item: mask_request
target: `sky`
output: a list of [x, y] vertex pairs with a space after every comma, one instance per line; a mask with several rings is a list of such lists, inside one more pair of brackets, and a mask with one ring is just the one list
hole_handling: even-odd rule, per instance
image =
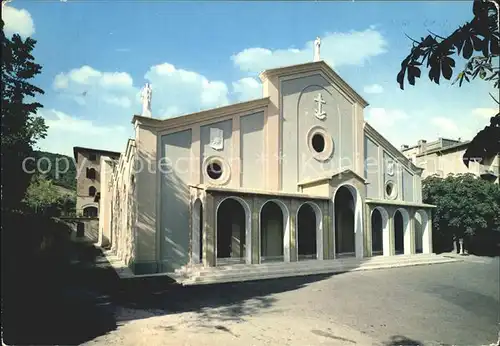
[[[132, 116], [141, 112], [140, 91], [146, 82], [152, 85], [152, 116], [162, 119], [238, 102], [262, 97], [262, 89], [258, 74], [266, 69], [308, 62], [313, 59], [313, 41], [318, 35], [321, 39], [321, 58], [326, 62], [370, 104], [364, 111], [364, 119], [398, 148], [403, 144], [413, 145], [420, 139], [431, 141], [440, 137], [467, 140], [489, 123], [489, 118], [497, 112], [497, 106], [488, 94], [493, 91], [491, 85], [481, 80], [459, 87], [446, 80], [437, 86], [428, 80], [425, 69], [415, 86], [408, 86], [402, 91], [396, 81], [401, 62], [409, 53], [412, 43], [406, 36], [418, 39], [431, 31], [444, 37], [472, 18], [472, 1], [421, 1], [403, 2], [361, 1], [337, 2], [315, 1], [299, 2], [161, 1], [13, 0], [2, 9], [6, 35], [18, 33], [23, 37], [29, 36], [37, 40], [34, 57], [44, 70], [32, 82], [46, 92], [36, 99], [45, 106], [38, 112], [49, 127], [46, 138], [38, 142], [37, 149], [70, 155], [74, 145], [123, 152], [128, 138], [134, 137]], [[466, 62], [458, 58], [456, 67], [463, 68]]]

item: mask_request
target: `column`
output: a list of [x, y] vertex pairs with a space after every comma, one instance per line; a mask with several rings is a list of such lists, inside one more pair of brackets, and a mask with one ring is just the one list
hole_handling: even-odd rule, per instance
[[215, 240], [215, 208], [214, 197], [210, 194], [206, 193], [205, 206], [203, 216], [203, 220], [204, 224], [203, 231], [203, 262], [204, 266], [208, 266], [212, 267], [216, 265]]
[[369, 257], [373, 256], [372, 249], [373, 249], [372, 242], [373, 244], [372, 233], [372, 227], [371, 216], [370, 218], [373, 208], [367, 204], [366, 208], [365, 221], [365, 229], [366, 233], [365, 238], [366, 238], [365, 249], [366, 256]]
[[364, 243], [363, 216], [364, 210], [363, 203], [359, 199], [361, 198], [359, 194], [355, 199], [356, 203], [355, 214], [355, 254], [356, 258], [364, 258]]
[[254, 197], [252, 205], [252, 216], [251, 220], [252, 226], [252, 264], [260, 264], [260, 217], [259, 213], [263, 202], [260, 198]]
[[388, 219], [386, 228], [387, 230], [384, 229], [383, 234], [383, 255], [386, 256], [391, 256], [395, 255], [395, 249], [394, 228], [394, 223], [393, 214], [392, 212]]
[[282, 211], [284, 216], [284, 245], [284, 262], [286, 263], [291, 261], [292, 251], [291, 244], [292, 246], [292, 237], [295, 238], [293, 230], [296, 228], [292, 226], [292, 217], [295, 221], [295, 215], [292, 216], [291, 209], [291, 205], [290, 201], [282, 201], [285, 205], [285, 207], [288, 212], [284, 210]]
[[429, 254], [433, 253], [432, 240], [432, 222], [431, 213], [430, 209], [425, 211], [426, 217], [426, 224], [424, 230], [422, 239], [423, 243], [423, 253], [425, 254]]
[[300, 205], [297, 200], [292, 200], [290, 205], [290, 236], [289, 240], [290, 256], [290, 262], [298, 261], [298, 241], [297, 243], [298, 236], [297, 211]]
[[333, 253], [331, 253], [331, 245], [332, 225], [332, 221], [330, 211], [330, 205], [329, 201], [325, 201], [322, 206], [323, 228], [322, 233], [323, 231], [322, 243], [323, 259], [333, 259]]
[[414, 212], [409, 214], [409, 224], [405, 233], [404, 238], [404, 254], [407, 255], [415, 254], [416, 253], [415, 242], [415, 214]]

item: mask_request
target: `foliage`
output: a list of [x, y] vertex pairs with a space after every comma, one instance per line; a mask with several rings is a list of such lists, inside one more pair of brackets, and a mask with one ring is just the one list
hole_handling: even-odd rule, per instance
[[422, 195], [424, 203], [436, 205], [436, 209], [433, 212], [433, 229], [442, 237], [450, 239], [453, 238], [473, 237], [477, 232], [486, 231], [500, 232], [500, 185], [478, 178], [472, 174], [468, 174], [450, 175], [443, 179], [436, 176], [427, 177], [423, 181], [423, 190]]
[[56, 216], [67, 215], [73, 213], [76, 205], [75, 196], [66, 194], [62, 194], [52, 181], [42, 176], [34, 175], [30, 185], [27, 189], [24, 201], [28, 207], [32, 209], [35, 213], [44, 214], [52, 216]]
[[24, 200], [29, 207], [33, 208], [37, 214], [39, 212], [43, 214], [46, 209], [57, 202], [57, 200], [59, 197], [59, 192], [50, 180], [45, 179], [42, 177], [34, 176], [32, 180], [30, 185], [28, 186]]
[[2, 70], [2, 108], [1, 119], [1, 169], [2, 179], [1, 184], [2, 208], [11, 209], [19, 207], [30, 181], [30, 175], [26, 171], [33, 168], [29, 161], [23, 170], [23, 161], [32, 154], [32, 147], [36, 141], [45, 137], [47, 128], [42, 117], [36, 115], [37, 110], [43, 106], [37, 102], [29, 102], [29, 98], [34, 98], [39, 94], [44, 94], [43, 90], [29, 83], [32, 78], [41, 73], [42, 66], [36, 63], [32, 54], [36, 41], [30, 38], [23, 39], [15, 33], [9, 40], [4, 33], [4, 23], [2, 19], [1, 24], [2, 54], [1, 64]]
[[44, 175], [46, 179], [51, 180], [54, 184], [68, 189], [75, 190], [76, 188], [76, 169], [74, 159], [65, 155], [41, 151], [34, 151], [34, 158], [39, 166], [38, 168]]
[[[447, 37], [442, 37], [432, 33], [418, 41], [411, 39], [414, 43], [411, 52], [401, 63], [401, 70], [396, 77], [401, 89], [404, 89], [405, 75], [410, 85], [415, 85], [416, 78], [421, 78], [421, 68], [424, 64], [429, 69], [428, 78], [438, 85], [442, 76], [446, 81], [451, 79], [456, 65], [453, 56], [463, 57], [467, 62], [463, 71], [459, 73], [454, 82], [461, 86], [464, 80], [469, 82], [478, 76], [483, 80], [491, 83], [494, 88], [499, 89], [500, 71], [497, 65], [500, 55], [500, 36], [498, 18], [498, 8], [500, 0], [475, 0], [472, 7], [474, 16], [472, 20], [460, 27]], [[464, 163], [467, 167], [471, 161], [478, 161], [493, 157], [500, 153], [500, 113], [493, 114], [489, 124], [474, 137], [463, 157]], [[495, 101], [499, 102], [494, 96], [490, 94]]]

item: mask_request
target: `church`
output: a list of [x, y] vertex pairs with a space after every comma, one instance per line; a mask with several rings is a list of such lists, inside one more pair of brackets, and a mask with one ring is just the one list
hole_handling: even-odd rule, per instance
[[260, 74], [263, 90], [263, 98], [162, 120], [151, 117], [151, 87], [147, 85], [143, 91], [143, 113], [132, 118], [136, 138], [128, 140], [125, 152], [116, 160], [103, 158], [101, 164], [101, 186], [107, 186], [100, 192], [100, 244], [110, 246], [109, 252], [134, 276], [144, 275], [195, 276], [222, 268], [231, 268], [240, 275], [226, 281], [237, 281], [261, 267], [276, 277], [316, 273], [315, 269], [348, 260], [361, 261], [372, 258], [409, 258], [432, 254], [432, 232], [431, 213], [433, 206], [422, 203], [421, 186], [422, 169], [417, 167], [364, 120], [364, 110], [369, 104], [327, 64], [319, 58], [319, 39], [312, 62], [267, 70]]

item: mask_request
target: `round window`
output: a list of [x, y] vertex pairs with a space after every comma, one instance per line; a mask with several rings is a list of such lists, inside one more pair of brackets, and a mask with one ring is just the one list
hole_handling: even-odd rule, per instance
[[326, 162], [332, 157], [334, 149], [334, 143], [332, 138], [327, 130], [320, 126], [317, 126], [310, 129], [307, 135], [307, 143], [310, 151], [315, 159], [321, 162]]
[[392, 199], [396, 198], [397, 194], [397, 191], [393, 182], [392, 181], [388, 181], [385, 186], [385, 188], [386, 196], [391, 199]]
[[322, 134], [318, 133], [317, 133], [313, 135], [312, 140], [312, 146], [314, 150], [318, 153], [320, 153], [324, 151], [325, 147], [325, 140]]
[[219, 162], [212, 162], [208, 164], [206, 168], [207, 172], [207, 174], [211, 179], [215, 180], [219, 179], [222, 175], [223, 171], [222, 166]]
[[213, 156], [205, 159], [203, 164], [204, 170], [203, 174], [206, 182], [218, 185], [225, 184], [229, 180], [230, 176], [230, 168], [226, 161], [222, 158], [217, 156]]

